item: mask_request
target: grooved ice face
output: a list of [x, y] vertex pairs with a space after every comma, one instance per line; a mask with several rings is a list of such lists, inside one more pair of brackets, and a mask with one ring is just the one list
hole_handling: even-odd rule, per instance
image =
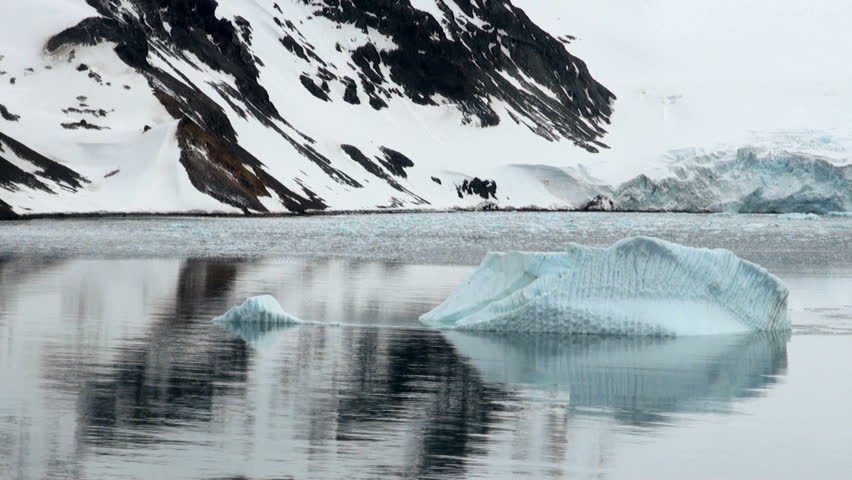
[[421, 317], [422, 323], [440, 328], [468, 330], [664, 336], [722, 334], [791, 329], [786, 313], [788, 291], [778, 279], [759, 266], [740, 259], [729, 251], [692, 248], [647, 237], [636, 237], [620, 241], [608, 248], [593, 248], [572, 244], [563, 253], [533, 253], [517, 252], [488, 254], [469, 281], [435, 309]]

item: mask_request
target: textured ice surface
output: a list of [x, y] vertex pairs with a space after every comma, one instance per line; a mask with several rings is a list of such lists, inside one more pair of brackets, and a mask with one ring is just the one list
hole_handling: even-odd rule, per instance
[[261, 295], [248, 298], [240, 306], [235, 306], [222, 315], [213, 319], [213, 322], [224, 325], [235, 326], [247, 325], [254, 329], [262, 329], [268, 327], [282, 326], [305, 323], [296, 317], [285, 312], [276, 299], [270, 295]]
[[745, 213], [814, 213], [823, 214], [833, 211], [852, 211], [852, 165], [817, 155], [795, 151], [750, 147], [736, 150], [705, 153], [687, 149], [670, 153], [670, 164], [662, 175], [641, 175], [619, 186], [614, 194], [615, 208], [623, 210], [672, 210], [702, 212], [727, 211]]
[[786, 314], [788, 292], [778, 279], [761, 267], [743, 260], [726, 250], [693, 248], [647, 237], [635, 237], [619, 241], [607, 249], [570, 244], [566, 252], [552, 253], [489, 253], [470, 279], [438, 307], [420, 317], [421, 322], [430, 326], [447, 329], [588, 334], [642, 335], [697, 335], [739, 333], [751, 331], [790, 330], [790, 324]]

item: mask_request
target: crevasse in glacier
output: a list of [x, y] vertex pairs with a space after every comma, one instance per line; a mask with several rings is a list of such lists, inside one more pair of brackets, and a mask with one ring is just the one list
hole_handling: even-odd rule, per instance
[[571, 243], [564, 253], [489, 253], [470, 279], [439, 306], [419, 318], [424, 324], [445, 329], [555, 333], [675, 336], [738, 333], [753, 331], [790, 330], [790, 324], [786, 314], [788, 291], [778, 279], [761, 267], [739, 258], [727, 250], [688, 247], [648, 237], [636, 237], [622, 240], [607, 248], [593, 248]]
[[251, 325], [252, 328], [262, 328], [266, 326], [280, 326], [305, 323], [298, 318], [284, 311], [276, 299], [270, 295], [259, 295], [247, 299], [241, 305], [233, 307], [222, 315], [213, 319], [212, 322], [224, 325]]

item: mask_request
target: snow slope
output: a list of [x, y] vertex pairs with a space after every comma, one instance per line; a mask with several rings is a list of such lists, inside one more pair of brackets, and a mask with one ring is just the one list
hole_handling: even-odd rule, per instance
[[[852, 118], [852, 67], [842, 60], [849, 37], [843, 21], [852, 9], [838, 0], [809, 4], [760, 0], [747, 4], [663, 0], [582, 2], [575, 0], [417, 0], [388, 3], [374, 0], [319, 0], [173, 1], [156, 8], [148, 0], [34, 0], [0, 4], [0, 133], [34, 152], [21, 157], [0, 140], [0, 218], [18, 213], [120, 211], [277, 212], [346, 209], [473, 207], [486, 200], [502, 207], [582, 208], [603, 206], [633, 210], [723, 210], [768, 212], [849, 210], [849, 140], [845, 135]], [[757, 148], [767, 168], [743, 184], [734, 165], [742, 148]], [[71, 171], [45, 178], [45, 159]], [[651, 196], [661, 184], [672, 194], [663, 199]], [[776, 184], [768, 194], [764, 182]]]
[[[485, 198], [496, 199], [491, 178], [517, 157], [517, 145], [540, 145], [551, 158], [567, 147], [595, 151], [605, 147], [602, 141], [613, 95], [593, 79], [581, 61], [504, 0], [483, 5], [432, 0], [416, 3], [431, 14], [402, 3], [318, 1], [173, 2], [158, 9], [142, 0], [113, 3], [94, 0], [55, 4], [41, 0], [23, 7], [4, 5], [6, 21], [40, 18], [35, 10], [69, 11], [39, 23], [38, 29], [0, 28], [0, 66], [5, 72], [0, 83], [0, 101], [11, 117], [0, 125], [3, 132], [49, 159], [70, 167], [88, 181], [77, 190], [80, 200], [20, 186], [8, 188], [0, 196], [18, 212], [93, 211], [235, 210], [249, 212], [475, 205]], [[155, 199], [134, 194], [154, 183], [161, 185]], [[530, 200], [544, 204], [555, 200], [547, 192]], [[154, 143], [162, 146], [154, 153], [148, 147]], [[500, 189], [501, 198], [515, 192]]]
[[[814, 138], [829, 132], [835, 138], [847, 136], [852, 118], [852, 65], [842, 61], [851, 37], [845, 23], [852, 14], [852, 4], [838, 0], [810, 3], [785, 0], [713, 1], [642, 0], [637, 2], [562, 0], [514, 0], [534, 21], [554, 35], [575, 35], [568, 47], [586, 61], [594, 74], [618, 96], [607, 142], [611, 149], [585, 159], [592, 173], [616, 184], [648, 171], [668, 151], [694, 147], [717, 150], [723, 147], [737, 148], [753, 144], [798, 149], [799, 140], [788, 134], [810, 132]], [[837, 145], [826, 145], [819, 153], [836, 153], [838, 159], [850, 159], [848, 138], [842, 142], [842, 152], [837, 152]]]
[[467, 282], [440, 305], [419, 319], [427, 325], [445, 329], [549, 333], [672, 336], [743, 333], [753, 331], [785, 331], [791, 328], [786, 313], [788, 292], [778, 279], [759, 266], [740, 259], [728, 250], [697, 249], [646, 237], [635, 237], [619, 241], [608, 248], [593, 248], [571, 243], [565, 253], [535, 253], [517, 252], [489, 254]]

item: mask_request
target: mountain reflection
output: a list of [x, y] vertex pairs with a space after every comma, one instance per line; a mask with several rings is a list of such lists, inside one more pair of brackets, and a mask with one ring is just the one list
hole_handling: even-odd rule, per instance
[[106, 446], [114, 445], [116, 441], [136, 443], [155, 443], [163, 441], [144, 427], [176, 427], [192, 422], [207, 421], [211, 418], [212, 398], [217, 394], [240, 394], [248, 367], [248, 356], [246, 343], [224, 337], [198, 338], [196, 328], [203, 320], [197, 314], [207, 308], [222, 305], [241, 265], [190, 259], [181, 264], [172, 310], [155, 316], [145, 336], [133, 339], [121, 348], [107, 374], [94, 376], [82, 385], [79, 414], [87, 441]]
[[[246, 261], [189, 259], [185, 260], [71, 260], [33, 269], [28, 276], [2, 275], [4, 264], [0, 261], [0, 294], [16, 293], [16, 302], [0, 302], [0, 334], [1, 378], [16, 382], [15, 398], [0, 397], [0, 423], [0, 464], [23, 478], [62, 478], [63, 472], [78, 478], [373, 478], [377, 477], [448, 478], [529, 475], [537, 478], [565, 476], [580, 464], [604, 465], [612, 425], [604, 423], [599, 433], [583, 423], [600, 415], [622, 423], [651, 428], [674, 413], [722, 411], [736, 399], [754, 395], [771, 386], [786, 369], [786, 337], [722, 337], [714, 339], [609, 339], [460, 334], [417, 328], [416, 315], [440, 301], [469, 272], [469, 268], [409, 266], [333, 260]], [[307, 319], [361, 324], [357, 326], [295, 326], [282, 330], [224, 330], [209, 320], [251, 295], [273, 293], [287, 310]], [[28, 402], [25, 409], [9, 410], [10, 401]], [[32, 369], [21, 373], [7, 366], [18, 364]]]

